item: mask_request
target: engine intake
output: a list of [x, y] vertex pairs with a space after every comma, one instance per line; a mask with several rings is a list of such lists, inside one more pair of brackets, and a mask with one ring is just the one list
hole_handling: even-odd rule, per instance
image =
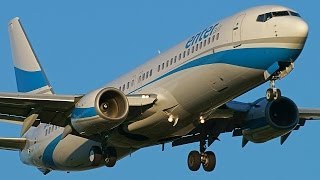
[[126, 97], [122, 92], [117, 89], [113, 88], [106, 88], [94, 91], [82, 97], [77, 103], [75, 109], [72, 113], [71, 119], [71, 123], [73, 127], [78, 133], [87, 135], [91, 135], [96, 134], [110, 130], [118, 126], [125, 121], [128, 115], [129, 109], [129, 105], [128, 101]]
[[252, 108], [248, 112], [246, 117], [245, 124], [242, 131], [243, 136], [250, 141], [256, 143], [262, 143], [283, 135], [293, 130], [299, 122], [299, 114], [298, 109], [296, 105], [293, 101], [288, 98], [284, 97], [280, 97], [280, 98], [272, 102], [268, 102], [265, 98], [258, 100]]
[[118, 121], [126, 118], [127, 114], [128, 114], [129, 108], [128, 102], [126, 97], [123, 93], [116, 89], [113, 89], [108, 88], [101, 90], [97, 95], [95, 101], [95, 105], [97, 113], [104, 119], [106, 119], [112, 121]]
[[267, 104], [265, 116], [269, 119], [270, 125], [274, 126], [275, 128], [282, 129], [289, 129], [293, 128], [297, 125], [298, 121], [298, 109], [295, 103], [291, 100], [287, 98], [283, 97], [275, 101], [271, 102]]

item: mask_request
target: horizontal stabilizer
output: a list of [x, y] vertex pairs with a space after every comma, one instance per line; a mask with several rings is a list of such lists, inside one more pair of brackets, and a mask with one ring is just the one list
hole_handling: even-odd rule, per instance
[[26, 138], [0, 138], [0, 149], [11, 150], [19, 151], [17, 150], [23, 150], [25, 146], [27, 141]]

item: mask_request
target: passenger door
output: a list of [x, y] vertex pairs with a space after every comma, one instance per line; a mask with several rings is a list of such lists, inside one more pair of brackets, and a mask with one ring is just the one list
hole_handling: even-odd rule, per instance
[[241, 25], [243, 20], [245, 16], [245, 14], [241, 14], [243, 15], [239, 15], [236, 20], [233, 27], [233, 34], [232, 38], [233, 42], [233, 47], [235, 48], [241, 46]]

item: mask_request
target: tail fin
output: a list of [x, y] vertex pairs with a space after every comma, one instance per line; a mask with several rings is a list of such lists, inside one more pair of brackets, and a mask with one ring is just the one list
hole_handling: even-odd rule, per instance
[[25, 92], [35, 94], [54, 94], [53, 90], [46, 76], [45, 72], [44, 72], [28, 39], [20, 22], [18, 16], [9, 22], [9, 30], [12, 52], [14, 67], [16, 78], [17, 87], [19, 92]]

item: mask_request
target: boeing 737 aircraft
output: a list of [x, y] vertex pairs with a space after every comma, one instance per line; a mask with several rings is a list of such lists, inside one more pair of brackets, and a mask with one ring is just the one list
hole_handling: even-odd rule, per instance
[[[170, 143], [173, 147], [197, 142], [201, 145], [199, 151], [190, 151], [187, 162], [189, 170], [196, 171], [202, 166], [205, 171], [213, 171], [216, 165], [216, 155], [206, 149], [223, 133], [231, 133], [235, 136], [243, 136], [242, 147], [249, 142], [262, 143], [279, 137], [282, 145], [291, 133], [304, 125], [307, 120], [320, 119], [320, 109], [300, 109], [291, 99], [281, 96], [281, 91], [275, 87], [275, 82], [289, 74], [294, 69], [294, 63], [303, 49], [308, 35], [308, 25], [296, 11], [283, 6], [261, 6], [246, 10], [212, 24], [196, 33], [179, 44], [103, 87], [82, 95], [56, 95], [32, 48], [19, 19], [14, 17], [9, 23], [9, 31], [18, 93], [0, 93], [0, 121], [22, 125], [20, 138], [0, 138], [0, 149], [19, 151], [21, 160], [25, 164], [34, 166], [46, 174], [53, 170], [66, 171], [81, 171], [103, 166], [114, 167], [117, 161], [142, 148]], [[270, 82], [270, 88], [266, 90], [266, 96], [251, 103], [243, 103], [232, 100], [266, 82]]]

